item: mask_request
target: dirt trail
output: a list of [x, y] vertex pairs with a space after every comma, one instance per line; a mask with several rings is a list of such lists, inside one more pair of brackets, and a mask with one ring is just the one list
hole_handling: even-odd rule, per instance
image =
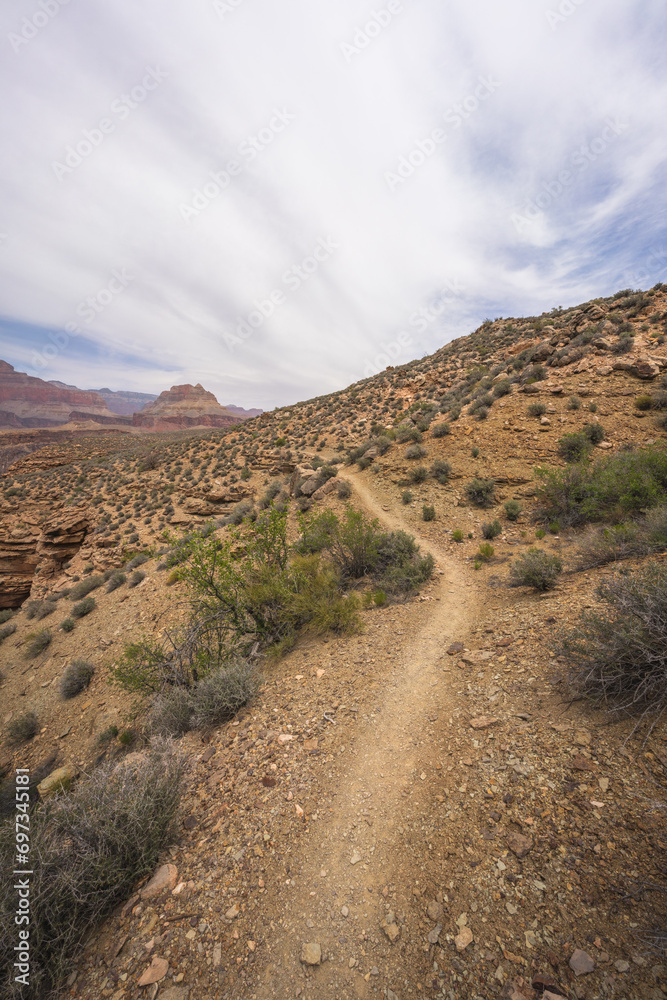
[[[476, 611], [476, 596], [465, 583], [463, 568], [432, 542], [416, 536], [420, 546], [437, 558], [432, 598], [422, 603], [421, 626], [411, 635], [396, 636], [396, 664], [379, 705], [375, 695], [373, 707], [359, 702], [359, 711], [375, 714], [367, 726], [358, 727], [337, 777], [333, 808], [314, 829], [296, 861], [297, 875], [284, 912], [276, 916], [276, 936], [271, 944], [271, 959], [256, 988], [257, 999], [294, 996], [295, 985], [306, 986], [308, 997], [337, 998], [367, 996], [375, 982], [348, 975], [348, 949], [340, 949], [340, 929], [336, 927], [346, 899], [358, 904], [362, 926], [378, 928], [387, 915], [382, 890], [386, 885], [402, 883], [404, 891], [410, 894], [421, 873], [410, 870], [410, 858], [399, 828], [416, 785], [421, 796], [427, 796], [439, 750], [429, 742], [425, 718], [440, 716], [439, 735], [440, 741], [453, 703], [449, 675], [442, 670], [442, 657], [449, 643], [467, 631]], [[406, 526], [396, 514], [384, 509], [358, 475], [344, 473], [366, 510], [392, 530]], [[302, 942], [318, 942], [328, 958], [305, 983], [299, 957]], [[385, 939], [379, 934], [377, 966], [388, 966]], [[373, 940], [362, 953], [373, 961]], [[400, 960], [397, 952], [391, 952], [392, 960]]]

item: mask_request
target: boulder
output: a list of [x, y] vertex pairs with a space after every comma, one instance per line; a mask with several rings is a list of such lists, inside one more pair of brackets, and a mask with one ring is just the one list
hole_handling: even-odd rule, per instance
[[41, 799], [46, 799], [51, 797], [61, 790], [66, 790], [74, 779], [78, 776], [78, 772], [72, 765], [67, 765], [57, 769], [52, 772], [38, 784], [37, 789]]

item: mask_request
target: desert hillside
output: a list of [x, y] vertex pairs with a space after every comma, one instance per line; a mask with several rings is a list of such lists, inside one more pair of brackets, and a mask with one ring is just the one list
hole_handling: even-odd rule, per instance
[[[667, 285], [522, 319], [495, 319], [419, 361], [387, 369], [344, 390], [245, 419], [204, 399], [202, 386], [173, 388], [134, 416], [136, 433], [8, 431], [0, 513], [0, 568], [3, 809], [12, 801], [14, 768], [30, 768], [33, 801], [71, 803], [101, 767], [111, 786], [151, 768], [151, 740], [171, 733], [165, 773], [180, 753], [177, 821], [87, 936], [73, 944], [61, 995], [84, 998], [198, 1000], [276, 997], [506, 999], [665, 998], [667, 729], [644, 699], [618, 713], [612, 691], [573, 682], [577, 660], [567, 638], [585, 613], [606, 622], [612, 597], [631, 581], [664, 580], [667, 545], [664, 471], [667, 435]], [[198, 615], [210, 614], [219, 555], [258, 573], [248, 616], [233, 632], [247, 684], [222, 723], [173, 722], [173, 687], [197, 694], [211, 661], [191, 618], [194, 586]], [[283, 630], [268, 627], [283, 577], [301, 602]], [[211, 427], [185, 430], [192, 392], [209, 407]], [[351, 531], [367, 531], [364, 562], [350, 570]], [[664, 691], [664, 645], [650, 654]], [[166, 402], [181, 415], [177, 430], [163, 414]], [[284, 550], [261, 532], [284, 532]], [[311, 596], [322, 613], [308, 617]]]

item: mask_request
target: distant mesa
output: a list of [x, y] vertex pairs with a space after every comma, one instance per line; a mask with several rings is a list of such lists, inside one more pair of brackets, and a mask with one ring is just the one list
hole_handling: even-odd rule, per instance
[[176, 386], [158, 396], [152, 394], [108, 389], [84, 390], [55, 380], [47, 381], [16, 371], [10, 363], [0, 360], [0, 429], [43, 428], [60, 427], [64, 425], [91, 426], [97, 425], [148, 431], [163, 431], [185, 429], [192, 427], [227, 427], [262, 414], [260, 409], [247, 410], [234, 405], [222, 407], [214, 396], [199, 384]]
[[160, 394], [158, 398], [133, 415], [133, 425], [144, 429], [163, 430], [200, 426], [211, 427], [227, 427], [248, 419], [240, 414], [244, 412], [237, 408], [235, 412], [221, 406], [214, 395], [206, 390], [199, 383], [194, 386], [189, 384], [174, 386]]

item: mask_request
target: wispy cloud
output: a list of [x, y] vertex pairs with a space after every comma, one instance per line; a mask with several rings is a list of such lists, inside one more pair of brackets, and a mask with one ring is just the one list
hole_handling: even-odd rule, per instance
[[[172, 382], [201, 381], [223, 400], [266, 407], [338, 388], [362, 376], [387, 355], [399, 363], [463, 334], [488, 316], [530, 313], [617, 289], [633, 274], [666, 279], [652, 250], [665, 247], [665, 20], [659, 0], [608, 0], [608, 4], [467, 0], [356, 4], [349, 0], [318, 10], [304, 0], [225, 0], [187, 6], [156, 0], [57, 4], [4, 6], [0, 19], [6, 54], [0, 72], [5, 101], [0, 117], [5, 144], [0, 185], [0, 300], [2, 356], [31, 373], [68, 382], [159, 391]], [[34, 360], [74, 320], [82, 302], [108, 288], [112, 270], [125, 268], [133, 279], [39, 369]], [[338, 246], [319, 268], [290, 290], [282, 276], [308, 257], [328, 233]], [[238, 338], [239, 324], [275, 291], [285, 296], [248, 337]], [[628, 124], [611, 138], [608, 121]], [[409, 322], [422, 309], [430, 320]]]

